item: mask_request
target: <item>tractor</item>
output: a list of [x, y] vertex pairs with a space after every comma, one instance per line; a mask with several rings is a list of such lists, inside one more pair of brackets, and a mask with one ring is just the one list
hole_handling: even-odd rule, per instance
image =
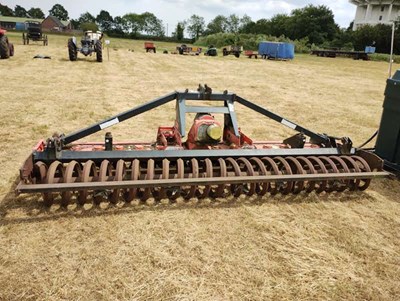
[[27, 33], [23, 33], [22, 36], [23, 44], [25, 45], [29, 45], [30, 40], [37, 42], [37, 41], [41, 41], [43, 42], [43, 46], [47, 46], [48, 44], [48, 36], [42, 33], [41, 23], [37, 22], [27, 22]]
[[12, 56], [14, 55], [14, 48], [13, 44], [9, 42], [8, 37], [4, 34], [6, 34], [6, 30], [0, 28], [0, 58], [3, 59], [7, 59]]
[[214, 45], [210, 45], [204, 54], [204, 55], [209, 56], [218, 56], [217, 48], [214, 47]]
[[70, 61], [76, 61], [78, 52], [86, 56], [91, 55], [94, 51], [96, 54], [96, 58], [97, 62], [103, 62], [102, 55], [102, 43], [103, 33], [99, 31], [95, 32], [91, 31], [86, 31], [81, 41], [81, 47], [79, 48], [77, 44], [77, 40], [76, 37], [73, 37], [68, 40], [68, 47], [69, 57]]
[[243, 52], [243, 46], [234, 45], [230, 45], [223, 48], [223, 56], [233, 55], [237, 58], [239, 58], [241, 53]]

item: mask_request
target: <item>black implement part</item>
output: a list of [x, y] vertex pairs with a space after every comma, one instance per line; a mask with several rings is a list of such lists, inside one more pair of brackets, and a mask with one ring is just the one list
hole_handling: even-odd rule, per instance
[[[174, 92], [146, 103], [102, 121], [84, 129], [62, 137], [61, 139], [64, 146], [68, 144], [128, 119], [165, 104], [175, 99], [177, 100], [177, 118], [182, 136], [185, 136], [185, 113], [192, 112], [204, 112], [223, 113], [227, 116], [229, 116], [228, 120], [232, 125], [236, 136], [239, 136], [239, 132], [234, 109], [234, 103], [235, 101], [261, 114], [311, 138], [314, 143], [320, 144], [325, 147], [332, 147], [330, 138], [328, 136], [315, 133], [284, 118], [243, 98], [231, 93], [198, 93], [186, 91], [180, 92]], [[184, 100], [211, 101], [224, 101], [224, 107], [205, 107], [187, 106]]]
[[327, 147], [331, 146], [330, 140], [327, 136], [315, 133], [288, 120], [274, 113], [243, 98], [236, 95], [236, 101], [241, 104], [261, 114], [286, 126], [311, 138], [314, 142], [322, 145]]

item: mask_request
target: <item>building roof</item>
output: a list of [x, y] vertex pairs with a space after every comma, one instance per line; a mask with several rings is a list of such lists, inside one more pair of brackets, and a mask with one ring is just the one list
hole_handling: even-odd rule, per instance
[[370, 4], [377, 5], [390, 5], [388, 4], [400, 5], [400, 0], [349, 0], [350, 3], [357, 5], [366, 5]]
[[52, 19], [55, 24], [59, 27], [67, 27], [69, 25], [70, 21], [65, 21], [61, 20], [54, 16], [49, 15], [46, 19]]
[[40, 22], [40, 23], [45, 19], [41, 19], [25, 18], [17, 17], [1, 16], [0, 14], [0, 22], [20, 23], [29, 22], [35, 21], [36, 22]]

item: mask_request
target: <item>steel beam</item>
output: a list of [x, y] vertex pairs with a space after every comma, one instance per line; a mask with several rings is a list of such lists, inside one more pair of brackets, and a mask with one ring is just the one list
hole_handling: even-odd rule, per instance
[[236, 101], [241, 104], [265, 116], [286, 126], [309, 137], [317, 143], [321, 143], [325, 146], [330, 146], [330, 141], [328, 137], [320, 134], [315, 133], [299, 125], [280, 116], [270, 111], [243, 98], [239, 96], [236, 96]]
[[[202, 150], [169, 149], [163, 150], [142, 150], [120, 151], [94, 151], [90, 152], [65, 150], [58, 153], [56, 159], [62, 162], [67, 162], [73, 160], [80, 161], [80, 162], [88, 160], [98, 161], [107, 159], [113, 161], [121, 159], [125, 160], [138, 159], [162, 159], [167, 158], [172, 160], [182, 158], [182, 159], [193, 158], [207, 158], [214, 159], [230, 157], [236, 158], [240, 157], [289, 156], [304, 156], [339, 155], [342, 153], [336, 148], [299, 148], [295, 149], [232, 149]], [[54, 161], [54, 157], [48, 157], [47, 152], [36, 152], [34, 155], [34, 162], [41, 161], [47, 162]], [[350, 154], [355, 154], [355, 149], [351, 149]]]
[[77, 131], [71, 134], [64, 137], [63, 140], [64, 145], [68, 144], [104, 129], [110, 126], [117, 124], [130, 118], [148, 111], [157, 107], [165, 104], [177, 98], [177, 92], [173, 92], [164, 96], [151, 101], [124, 112], [102, 121], [92, 125], [82, 130]]

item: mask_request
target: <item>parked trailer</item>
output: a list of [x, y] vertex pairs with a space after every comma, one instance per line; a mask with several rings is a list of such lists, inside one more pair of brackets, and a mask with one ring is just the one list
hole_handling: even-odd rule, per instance
[[294, 59], [294, 45], [290, 43], [264, 41], [259, 44], [258, 54], [261, 55], [262, 58], [267, 59], [288, 60]]
[[152, 42], [146, 42], [144, 43], [144, 47], [146, 51], [147, 52], [151, 52], [156, 53], [156, 47], [154, 43]]
[[36, 22], [30, 21], [32, 22], [26, 22], [26, 24], [27, 32], [22, 34], [22, 37], [23, 45], [28, 45], [30, 41], [39, 42], [43, 42], [43, 46], [47, 46], [48, 44], [48, 39], [47, 35], [42, 33], [42, 27], [40, 22]]
[[258, 53], [251, 50], [245, 50], [244, 53], [244, 55], [248, 57], [249, 58], [255, 57], [253, 58], [257, 59], [258, 57]]
[[352, 51], [334, 50], [330, 49], [328, 50], [314, 50], [310, 53], [313, 55], [316, 55], [320, 57], [327, 57], [334, 58], [338, 56], [344, 57], [348, 57], [352, 58], [356, 60], [362, 59], [363, 60], [369, 60], [369, 56], [367, 52], [363, 51]]

